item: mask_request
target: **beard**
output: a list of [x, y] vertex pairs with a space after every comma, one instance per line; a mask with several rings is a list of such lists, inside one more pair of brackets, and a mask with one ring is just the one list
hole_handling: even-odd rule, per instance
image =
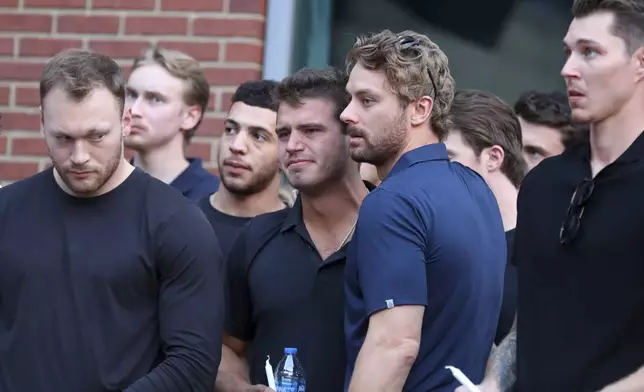
[[[248, 196], [259, 193], [267, 189], [274, 180], [279, 171], [278, 165], [269, 165], [261, 165], [258, 171], [252, 171], [250, 178], [246, 181], [240, 178], [233, 178], [229, 177], [224, 170], [220, 170], [220, 179], [223, 186], [231, 193], [240, 196]], [[220, 163], [221, 168], [222, 163]]]
[[[90, 196], [97, 193], [110, 179], [117, 169], [120, 163], [123, 151], [122, 139], [118, 146], [110, 156], [105, 166], [96, 168], [91, 166], [82, 167], [76, 166], [53, 164], [54, 167], [67, 187], [75, 194], [83, 196]], [[86, 171], [91, 172], [88, 177], [81, 179], [75, 179], [72, 171]]]
[[404, 113], [402, 109], [393, 119], [380, 126], [370, 134], [363, 129], [358, 127], [350, 126], [348, 130], [349, 135], [356, 137], [361, 137], [363, 145], [350, 148], [350, 155], [354, 161], [372, 164], [377, 166], [389, 160], [398, 153], [404, 144], [408, 133], [405, 122]]

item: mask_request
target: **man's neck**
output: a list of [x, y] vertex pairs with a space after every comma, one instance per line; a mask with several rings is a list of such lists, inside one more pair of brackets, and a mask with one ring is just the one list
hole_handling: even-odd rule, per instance
[[389, 173], [401, 157], [406, 153], [417, 148], [430, 144], [436, 143], [440, 142], [432, 130], [427, 127], [411, 131], [410, 130], [408, 140], [402, 149], [395, 155], [382, 164], [376, 166], [379, 179], [385, 179]]
[[517, 214], [517, 206], [516, 208], [518, 194], [518, 190], [506, 176], [499, 172], [489, 176], [488, 180], [488, 184], [498, 203], [505, 231], [513, 230], [516, 226]]
[[644, 99], [637, 99], [633, 98], [616, 114], [598, 123], [591, 124], [590, 131], [591, 163], [592, 175], [595, 176], [604, 168], [619, 158], [637, 138], [641, 134], [644, 129]]
[[307, 226], [313, 226], [319, 229], [325, 229], [332, 231], [339, 229], [343, 230], [356, 221], [359, 209], [362, 202], [369, 192], [361, 178], [357, 169], [355, 174], [348, 175], [344, 178], [318, 195], [312, 196], [301, 193], [302, 211], [303, 220]]
[[140, 168], [152, 176], [168, 184], [177, 178], [190, 164], [184, 156], [183, 146], [177, 146], [174, 141], [164, 146], [148, 151], [141, 151], [136, 154], [134, 158], [134, 165]]
[[268, 187], [260, 192], [249, 195], [241, 195], [235, 194], [226, 189], [223, 183], [217, 192], [210, 196], [210, 202], [213, 208], [225, 214], [238, 217], [251, 217], [284, 209], [286, 206], [279, 198], [280, 179], [279, 175]]

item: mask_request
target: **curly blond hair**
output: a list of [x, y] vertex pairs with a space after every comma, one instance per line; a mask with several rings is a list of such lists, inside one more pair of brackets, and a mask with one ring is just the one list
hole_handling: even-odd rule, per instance
[[394, 33], [388, 29], [379, 33], [358, 37], [353, 47], [348, 54], [346, 62], [348, 74], [357, 63], [368, 69], [383, 71], [392, 90], [398, 97], [402, 107], [425, 96], [431, 97], [433, 101], [430, 123], [433, 131], [441, 142], [448, 135], [448, 115], [454, 95], [455, 83], [449, 69], [448, 58], [440, 48], [426, 36], [409, 30], [398, 33]]

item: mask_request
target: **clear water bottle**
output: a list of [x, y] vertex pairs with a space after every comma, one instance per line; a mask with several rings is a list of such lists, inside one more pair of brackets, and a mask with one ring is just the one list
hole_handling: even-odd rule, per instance
[[303, 368], [296, 355], [297, 353], [297, 348], [284, 348], [284, 356], [278, 364], [275, 373], [275, 383], [277, 392], [305, 392], [306, 389], [305, 376]]

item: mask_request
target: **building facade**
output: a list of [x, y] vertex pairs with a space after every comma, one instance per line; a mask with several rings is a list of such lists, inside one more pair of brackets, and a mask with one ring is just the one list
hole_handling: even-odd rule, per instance
[[260, 77], [265, 26], [266, 0], [0, 0], [0, 124], [0, 183], [7, 183], [27, 177], [48, 166], [47, 150], [39, 131], [39, 100], [38, 83], [45, 60], [59, 51], [69, 48], [88, 48], [109, 55], [123, 65], [127, 73], [133, 58], [137, 56], [146, 45], [157, 42], [167, 47], [184, 51], [201, 61], [212, 86], [208, 112], [189, 149], [188, 155], [202, 157], [213, 170], [218, 138], [223, 130], [223, 120], [231, 94], [240, 82]]

